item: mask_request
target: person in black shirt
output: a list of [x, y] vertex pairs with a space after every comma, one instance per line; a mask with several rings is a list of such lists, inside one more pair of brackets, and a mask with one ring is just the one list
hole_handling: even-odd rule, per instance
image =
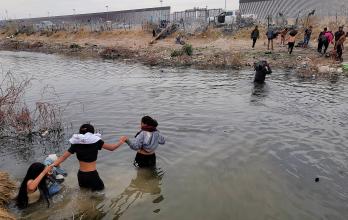
[[318, 39], [318, 47], [317, 51], [320, 53], [322, 53], [322, 49], [325, 41], [325, 34], [327, 31], [327, 29], [326, 26], [322, 32], [320, 32]]
[[80, 127], [79, 134], [74, 134], [70, 140], [71, 146], [63, 155], [54, 162], [54, 166], [58, 166], [70, 156], [76, 153], [77, 159], [79, 160], [80, 168], [78, 172], [78, 178], [79, 186], [85, 188], [91, 189], [92, 191], [104, 189], [104, 183], [100, 178], [98, 173], [96, 169], [96, 162], [99, 150], [104, 149], [111, 151], [113, 151], [125, 143], [127, 137], [121, 137], [117, 144], [107, 144], [100, 138], [100, 134], [96, 134], [93, 126], [89, 124], [84, 124]]
[[341, 37], [345, 35], [345, 32], [343, 30], [343, 26], [340, 26], [339, 29], [335, 34], [335, 49], [337, 44], [337, 43]]
[[255, 75], [254, 79], [254, 83], [263, 84], [265, 80], [267, 74], [271, 74], [272, 72], [272, 71], [267, 61], [260, 61], [256, 63], [254, 63], [254, 68], [256, 72]]
[[312, 31], [312, 26], [311, 26], [305, 30], [304, 40], [303, 47], [306, 48], [307, 48], [311, 37]]
[[251, 38], [253, 41], [252, 48], [254, 48], [256, 43], [257, 39], [259, 39], [259, 33], [258, 26], [255, 26], [255, 28], [251, 33]]

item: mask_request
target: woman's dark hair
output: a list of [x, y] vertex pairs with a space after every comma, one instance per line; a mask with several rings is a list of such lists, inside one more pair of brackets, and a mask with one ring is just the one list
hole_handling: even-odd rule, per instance
[[95, 132], [95, 131], [94, 127], [90, 124], [84, 124], [80, 127], [79, 132], [81, 134], [85, 134], [89, 132], [90, 133], [94, 134]]
[[150, 126], [155, 127], [155, 129], [158, 125], [157, 121], [149, 116], [144, 116], [141, 120], [142, 123], [147, 125]]
[[[41, 163], [33, 163], [28, 169], [27, 173], [22, 182], [19, 191], [17, 198], [17, 206], [22, 209], [27, 207], [28, 205], [27, 185], [27, 184], [29, 180], [33, 180], [40, 175], [43, 170], [45, 169], [45, 165]], [[42, 180], [40, 182], [38, 186], [39, 189], [43, 194], [48, 203], [48, 207], [49, 205], [49, 195], [46, 180], [47, 176], [44, 176]]]

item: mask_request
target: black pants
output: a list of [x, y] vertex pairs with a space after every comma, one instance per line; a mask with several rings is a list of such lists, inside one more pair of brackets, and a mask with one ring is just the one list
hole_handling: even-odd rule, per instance
[[94, 171], [86, 172], [78, 171], [77, 177], [78, 177], [79, 186], [83, 188], [87, 188], [93, 190], [91, 191], [96, 191], [103, 190], [104, 188], [104, 184], [102, 180], [101, 180], [97, 171], [96, 170]]
[[329, 42], [328, 41], [324, 41], [323, 44], [325, 48], [324, 49], [324, 54], [326, 54], [329, 44]]
[[289, 42], [288, 44], [288, 48], [289, 54], [292, 54], [293, 49], [295, 44], [295, 42]]
[[342, 57], [343, 51], [342, 45], [337, 45], [336, 50], [337, 54], [337, 58], [341, 61], [342, 61]]
[[156, 157], [155, 153], [150, 155], [146, 155], [138, 153], [137, 153], [134, 161], [134, 165], [141, 168], [150, 167], [148, 168], [155, 167], [156, 165]]
[[253, 38], [252, 40], [253, 40], [252, 48], [254, 48], [257, 40], [257, 38]]
[[316, 50], [320, 53], [322, 53], [323, 41], [319, 39], [318, 42], [318, 50]]

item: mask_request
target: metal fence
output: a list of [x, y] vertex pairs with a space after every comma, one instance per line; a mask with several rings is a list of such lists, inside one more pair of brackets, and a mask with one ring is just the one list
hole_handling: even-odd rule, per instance
[[150, 8], [131, 10], [117, 11], [103, 12], [99, 13], [81, 14], [61, 16], [42, 17], [27, 19], [20, 19], [8, 21], [5, 23], [16, 23], [20, 28], [32, 26], [34, 31], [47, 30], [53, 31], [58, 30], [75, 31], [85, 27], [93, 31], [100, 31], [118, 29], [128, 29], [136, 27], [142, 27], [149, 24], [159, 24], [163, 20], [170, 20], [170, 7], [158, 7], [156, 8]]
[[196, 8], [198, 9], [187, 10], [179, 12], [175, 12], [170, 15], [170, 21], [179, 22], [183, 20], [185, 21], [200, 20], [208, 21], [209, 16], [210, 17], [213, 17], [218, 15], [224, 10], [220, 9], [208, 9], [202, 8], [204, 9]]

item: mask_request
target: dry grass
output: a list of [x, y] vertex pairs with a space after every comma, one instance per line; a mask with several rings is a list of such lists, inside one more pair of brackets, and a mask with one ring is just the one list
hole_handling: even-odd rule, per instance
[[3, 220], [15, 220], [16, 218], [10, 214], [5, 210], [1, 208], [0, 209], [0, 219]]
[[12, 180], [11, 181], [8, 174], [4, 172], [0, 172], [0, 207], [3, 207], [8, 204], [8, 203], [12, 196], [14, 190], [16, 189], [15, 184]]
[[15, 219], [14, 216], [10, 215], [4, 208], [9, 202], [10, 201], [13, 194], [13, 191], [16, 189], [15, 184], [13, 181], [11, 181], [8, 174], [3, 172], [0, 172], [0, 219], [9, 220], [13, 220]]
[[2, 76], [2, 80], [0, 83], [0, 136], [8, 136], [29, 135], [44, 131], [49, 131], [60, 132], [62, 127], [61, 122], [61, 113], [60, 108], [56, 105], [45, 102], [37, 102], [36, 107], [32, 112], [23, 100], [23, 96], [30, 83], [30, 79], [20, 79], [16, 78], [9, 72]]

